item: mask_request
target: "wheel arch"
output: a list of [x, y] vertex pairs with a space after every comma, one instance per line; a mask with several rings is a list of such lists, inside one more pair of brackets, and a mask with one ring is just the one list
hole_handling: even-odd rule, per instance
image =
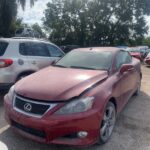
[[24, 71], [18, 74], [17, 79], [16, 77], [16, 82], [19, 78], [20, 77], [24, 75], [29, 75], [36, 72], [35, 70], [27, 70], [25, 71]]
[[118, 112], [118, 108], [116, 99], [114, 97], [110, 97], [112, 98], [109, 98], [108, 102], [112, 102], [114, 104], [116, 111], [117, 112]]
[[109, 96], [105, 101], [104, 107], [103, 108], [102, 113], [104, 113], [106, 107], [109, 102], [112, 102], [114, 104], [116, 112], [117, 114], [119, 111], [119, 107], [117, 101], [117, 99], [113, 96]]

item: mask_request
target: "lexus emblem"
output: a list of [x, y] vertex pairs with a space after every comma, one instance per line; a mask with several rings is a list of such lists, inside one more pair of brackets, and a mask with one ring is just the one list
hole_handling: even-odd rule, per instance
[[24, 106], [24, 110], [27, 112], [30, 112], [32, 109], [32, 105], [30, 103], [26, 103]]

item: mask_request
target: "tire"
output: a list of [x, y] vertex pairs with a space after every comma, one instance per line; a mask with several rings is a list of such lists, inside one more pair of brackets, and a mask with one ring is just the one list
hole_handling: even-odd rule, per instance
[[137, 90], [135, 91], [134, 96], [136, 96], [140, 95], [141, 84], [141, 80], [138, 84]]
[[111, 136], [116, 122], [116, 111], [115, 106], [112, 102], [108, 102], [108, 103], [105, 109], [104, 116], [103, 116], [101, 125], [99, 131], [99, 137], [100, 135], [99, 139], [98, 144], [103, 144], [107, 143]]
[[23, 74], [18, 77], [16, 81], [17, 82], [22, 79], [31, 74], [32, 73], [25, 73], [27, 74]]

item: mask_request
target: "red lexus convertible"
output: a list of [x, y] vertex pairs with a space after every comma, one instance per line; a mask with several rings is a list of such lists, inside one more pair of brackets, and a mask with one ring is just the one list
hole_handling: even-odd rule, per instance
[[128, 52], [115, 48], [106, 47], [104, 48], [93, 48], [77, 49], [69, 53], [52, 66], [48, 67], [21, 80], [13, 86], [5, 97], [5, 118], [16, 132], [26, 137], [40, 142], [71, 145], [76, 146], [86, 146], [97, 143], [101, 144], [107, 142], [112, 134], [115, 124], [117, 115], [121, 111], [133, 94], [139, 95], [140, 90], [142, 74], [141, 75], [140, 61], [130, 56]]

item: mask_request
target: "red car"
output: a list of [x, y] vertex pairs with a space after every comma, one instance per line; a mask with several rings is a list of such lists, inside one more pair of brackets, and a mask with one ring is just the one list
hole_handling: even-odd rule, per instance
[[131, 56], [136, 58], [140, 60], [142, 63], [143, 60], [140, 52], [129, 52]]
[[145, 59], [145, 61], [144, 59], [145, 64], [150, 65], [150, 52]]
[[139, 47], [129, 47], [131, 48], [127, 48], [124, 50], [128, 51], [131, 56], [136, 58], [140, 60], [142, 63], [143, 59], [143, 58], [141, 54], [139, 49], [137, 48]]
[[128, 52], [115, 48], [106, 47], [104, 48], [89, 48], [79, 49], [72, 51], [66, 55], [56, 63], [49, 67], [22, 79], [11, 88], [9, 92], [5, 97], [4, 103], [5, 109], [5, 118], [16, 132], [26, 137], [36, 141], [47, 143], [63, 144], [75, 146], [86, 146], [98, 143], [100, 144], [105, 143], [109, 140], [115, 125], [117, 115], [123, 108], [133, 94], [139, 94], [140, 90], [142, 74], [141, 75], [140, 61], [130, 56]]

